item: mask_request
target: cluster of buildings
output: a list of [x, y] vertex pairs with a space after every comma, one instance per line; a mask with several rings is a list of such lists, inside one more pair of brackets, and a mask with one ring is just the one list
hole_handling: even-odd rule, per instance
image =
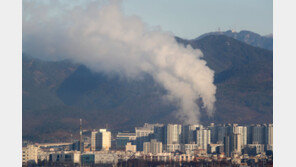
[[83, 134], [81, 127], [80, 139], [70, 143], [42, 144], [28, 145], [23, 148], [23, 163], [33, 162], [37, 163], [41, 161], [53, 163], [93, 164], [116, 164], [120, 162], [126, 162], [132, 159], [139, 159], [147, 161], [160, 162], [186, 162], [201, 161], [205, 162], [216, 161], [227, 161], [237, 164], [263, 162], [272, 161], [273, 139], [273, 124], [267, 124], [242, 125], [234, 124], [222, 124], [216, 125], [212, 123], [208, 127], [200, 124], [194, 125], [166, 124], [151, 124], [145, 123], [143, 127], [136, 127], [133, 132], [119, 132], [112, 135], [108, 129], [93, 130]]
[[273, 124], [259, 124], [246, 126], [235, 124], [224, 124], [216, 125], [212, 123], [208, 126], [204, 126], [200, 124], [196, 125], [187, 125], [183, 126], [179, 124], [170, 124], [166, 125], [160, 124], [146, 124], [142, 127], [136, 127], [134, 133], [127, 133], [121, 132], [116, 135], [114, 147], [115, 146], [117, 150], [123, 150], [127, 145], [129, 149], [133, 144], [137, 151], [142, 151], [145, 153], [150, 153], [155, 154], [164, 152], [169, 153], [178, 151], [189, 154], [197, 150], [203, 150], [209, 154], [224, 154], [229, 157], [234, 153], [239, 154], [245, 154], [256, 155], [268, 151], [272, 151], [273, 147]]

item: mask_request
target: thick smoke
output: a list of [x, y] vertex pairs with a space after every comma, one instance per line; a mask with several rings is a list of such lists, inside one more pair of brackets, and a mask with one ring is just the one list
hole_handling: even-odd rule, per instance
[[146, 25], [137, 16], [125, 16], [121, 8], [121, 3], [115, 1], [111, 1], [102, 3], [96, 2], [91, 2], [82, 7], [63, 8], [60, 3], [50, 4], [42, 4], [30, 1], [23, 3], [23, 52], [33, 56], [54, 60], [63, 59], [70, 59], [76, 62], [84, 64], [93, 70], [108, 73], [117, 73], [130, 78], [134, 78], [144, 73], [149, 73], [159, 83], [166, 89], [168, 93], [167, 98], [179, 106], [178, 118], [185, 123], [193, 124], [199, 122], [200, 113], [200, 109], [196, 102], [198, 99], [202, 99], [203, 105], [209, 116], [213, 114], [214, 108], [216, 87], [213, 83], [214, 73], [211, 69], [207, 67], [205, 61], [201, 60], [202, 54], [200, 50], [195, 50], [188, 46], [186, 47], [177, 43], [173, 35], [158, 28], [151, 28]]

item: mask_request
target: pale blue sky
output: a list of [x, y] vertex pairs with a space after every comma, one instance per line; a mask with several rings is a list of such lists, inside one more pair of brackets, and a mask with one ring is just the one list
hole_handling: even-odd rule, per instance
[[[124, 12], [128, 15], [138, 15], [146, 23], [150, 26], [160, 26], [163, 30], [171, 32], [177, 36], [189, 39], [195, 38], [204, 33], [215, 31], [219, 28], [223, 31], [233, 29], [237, 31], [244, 30], [249, 30], [264, 35], [271, 34], [273, 31], [273, 0], [122, 0]], [[79, 0], [75, 1], [71, 0], [60, 0], [60, 2], [64, 2], [70, 5], [81, 5], [88, 1], [96, 1], [94, 0]], [[46, 2], [49, 0], [44, 0], [40, 2]], [[98, 0], [104, 3], [105, 0]], [[27, 2], [32, 0], [23, 0]]]
[[123, 6], [126, 14], [131, 15], [135, 14], [142, 18], [144, 22], [151, 26], [160, 26], [164, 30], [172, 32], [176, 35], [185, 38], [192, 39], [204, 33], [218, 30], [218, 26], [222, 31], [232, 29], [237, 31], [244, 30], [249, 30], [264, 35], [272, 33], [273, 29], [273, 0], [123, 0]]

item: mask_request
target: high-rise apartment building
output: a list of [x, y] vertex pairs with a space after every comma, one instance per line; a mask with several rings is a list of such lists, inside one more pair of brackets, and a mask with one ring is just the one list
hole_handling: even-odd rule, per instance
[[207, 149], [207, 145], [211, 143], [211, 131], [209, 129], [199, 128], [196, 131], [196, 144], [198, 144], [198, 146], [202, 149]]
[[180, 143], [182, 128], [182, 126], [178, 124], [167, 124], [169, 125], [165, 126], [165, 144], [178, 144]]
[[218, 141], [218, 127], [214, 125], [216, 124], [212, 123], [211, 123], [209, 127], [208, 125], [208, 128], [211, 132], [211, 143], [217, 143]]
[[234, 152], [241, 153], [242, 151], [242, 135], [237, 133], [233, 133], [232, 135], [231, 133], [231, 143], [230, 148], [231, 146], [231, 152], [236, 151]]
[[225, 156], [230, 157], [231, 155], [231, 137], [232, 136], [228, 135], [224, 137], [224, 143], [223, 141], [224, 146], [224, 150]]
[[232, 133], [228, 134], [228, 135], [224, 137], [224, 151], [226, 156], [230, 157], [232, 152], [241, 153], [242, 151], [242, 144], [241, 146], [242, 135], [235, 133]]
[[157, 126], [153, 128], [155, 129], [154, 130], [153, 139], [155, 139], [160, 142], [164, 143], [166, 142], [164, 142], [165, 138], [164, 135], [165, 137], [165, 131], [164, 133], [165, 127], [163, 126]]
[[247, 127], [245, 126], [233, 126], [233, 133], [241, 135], [241, 144], [240, 142], [241, 147], [245, 147], [243, 146], [247, 145]]
[[252, 125], [251, 130], [252, 135], [251, 138], [252, 144], [263, 144], [265, 143], [265, 139], [264, 132], [265, 127], [258, 124], [253, 126]]
[[217, 129], [217, 143], [223, 143], [225, 137], [231, 133], [231, 127], [227, 125], [228, 126], [224, 125], [222, 126], [218, 126]]
[[265, 131], [265, 143], [267, 147], [267, 150], [273, 150], [273, 124], [268, 124], [267, 126], [266, 124]]
[[111, 146], [111, 132], [106, 130], [107, 129], [101, 129], [96, 133], [95, 146], [96, 149], [94, 150], [109, 150]]
[[91, 151], [96, 151], [96, 138], [98, 131], [94, 130], [91, 132]]
[[192, 144], [196, 143], [196, 141], [195, 130], [199, 128], [203, 128], [203, 125], [199, 124], [194, 124], [196, 125], [187, 125], [182, 127], [181, 143], [184, 144]]

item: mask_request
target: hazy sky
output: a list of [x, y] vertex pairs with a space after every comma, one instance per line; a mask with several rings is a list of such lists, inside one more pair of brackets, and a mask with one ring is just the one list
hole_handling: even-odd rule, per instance
[[226, 30], [233, 29], [237, 31], [244, 30], [250, 30], [263, 35], [271, 34], [273, 30], [273, 0], [123, 0], [124, 12], [129, 15], [134, 14], [140, 16], [143, 20], [145, 22], [152, 26], [160, 26], [164, 30], [173, 32], [176, 35], [185, 38], [194, 38], [204, 33], [212, 31], [217, 31], [220, 26], [220, 30]]
[[[138, 15], [146, 23], [150, 26], [160, 26], [163, 30], [171, 32], [177, 36], [188, 39], [195, 38], [204, 33], [215, 31], [219, 28], [223, 31], [233, 29], [237, 31], [244, 30], [249, 30], [264, 35], [271, 34], [273, 30], [273, 0], [122, 0], [124, 12], [128, 15]], [[87, 1], [96, 1], [94, 0], [58, 0], [61, 2], [65, 2], [69, 6], [80, 4], [83, 4]], [[49, 0], [42, 0], [42, 2], [46, 2]], [[27, 2], [32, 0], [23, 0]], [[98, 0], [102, 2], [107, 0]], [[54, 0], [49, 2], [55, 2]]]

